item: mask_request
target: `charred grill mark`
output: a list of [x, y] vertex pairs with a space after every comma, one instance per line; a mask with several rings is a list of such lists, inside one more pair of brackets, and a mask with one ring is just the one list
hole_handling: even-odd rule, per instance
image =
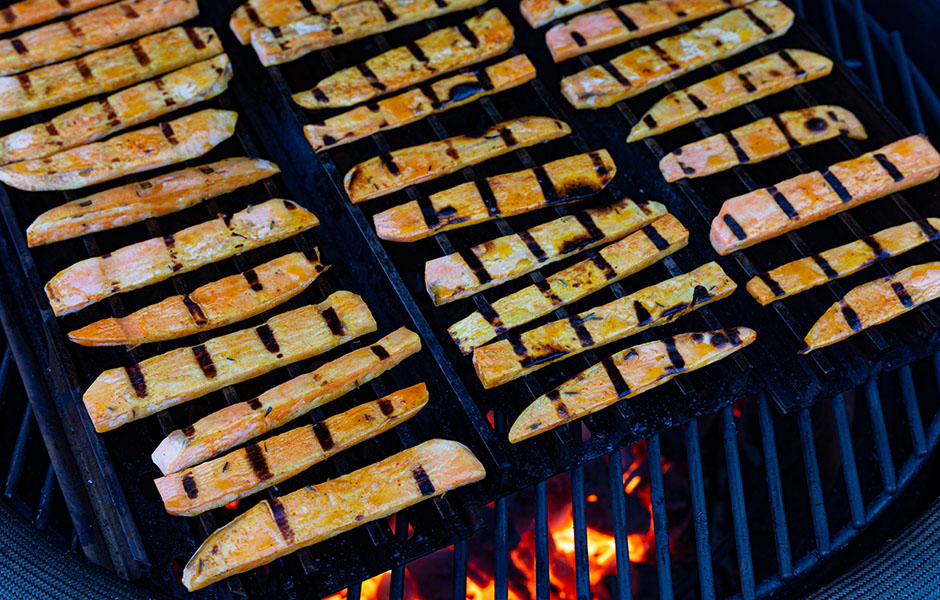
[[604, 234], [596, 225], [590, 213], [586, 212], [580, 212], [575, 215], [575, 217], [585, 230], [590, 238], [590, 242], [595, 242], [604, 238]]
[[649, 224], [642, 227], [641, 229], [644, 234], [655, 246], [660, 251], [670, 248], [670, 243], [665, 239], [661, 235], [656, 229], [653, 224]]
[[256, 332], [259, 338], [266, 349], [266, 350], [272, 354], [279, 354], [280, 350], [279, 345], [271, 328], [268, 324], [265, 324], [256, 328]]
[[795, 75], [799, 77], [805, 74], [806, 72], [790, 54], [785, 50], [781, 50], [778, 54], [787, 64], [789, 66], [793, 69]]
[[592, 161], [593, 167], [595, 171], [600, 178], [604, 178], [609, 174], [609, 170], [604, 162], [603, 157], [597, 152], [592, 152], [588, 154]]
[[737, 346], [742, 343], [739, 333], [739, 328], [730, 328], [723, 331], [728, 337], [732, 345]]
[[460, 23], [455, 27], [461, 36], [465, 38], [472, 48], [477, 48], [479, 45], [479, 40], [472, 30], [464, 23]]
[[595, 343], [591, 334], [584, 324], [585, 320], [589, 320], [593, 315], [592, 312], [586, 319], [582, 319], [580, 316], [576, 315], [569, 317], [568, 321], [577, 336], [582, 348], [587, 348], [593, 346]]
[[45, 127], [47, 134], [54, 137], [59, 135], [59, 134], [53, 122], [51, 121], [45, 123], [44, 127]]
[[311, 90], [311, 93], [316, 100], [321, 103], [329, 103], [329, 98], [323, 91], [316, 87]]
[[694, 94], [688, 93], [687, 96], [688, 98], [696, 108], [699, 111], [704, 111], [707, 109], [707, 105], [699, 98]]
[[738, 72], [737, 76], [740, 82], [741, 82], [747, 93], [751, 93], [755, 92], [757, 88], [753, 84], [750, 80], [746, 72]]
[[517, 235], [524, 243], [530, 252], [535, 258], [537, 262], [544, 262], [548, 258], [545, 252], [529, 231], [520, 231]]
[[264, 27], [264, 25], [256, 11], [250, 3], [246, 3], [245, 8], [246, 14], [251, 22], [258, 28]]
[[410, 41], [405, 44], [405, 46], [413, 56], [417, 60], [425, 65], [429, 64], [429, 59], [420, 47], [413, 41]]
[[261, 284], [257, 275], [254, 269], [249, 269], [241, 273], [252, 291], [259, 292], [263, 291], [263, 284]]
[[920, 228], [930, 241], [933, 241], [940, 238], [940, 232], [926, 219], [919, 219], [915, 221]]
[[390, 153], [384, 153], [379, 156], [379, 160], [392, 176], [396, 177], [400, 175], [400, 170]]
[[882, 259], [891, 255], [884, 250], [878, 241], [872, 236], [865, 236], [861, 241], [869, 247], [872, 251], [876, 259]]
[[482, 316], [494, 329], [497, 336], [508, 330], [502, 322], [497, 312], [493, 309], [492, 305], [487, 302], [477, 310]]
[[391, 402], [387, 399], [380, 399], [378, 402], [378, 406], [383, 415], [387, 417], [391, 416], [394, 412], [394, 408]]
[[772, 276], [768, 273], [764, 272], [759, 274], [758, 277], [767, 285], [771, 292], [776, 298], [785, 294], [785, 292], [778, 282], [772, 278]]
[[819, 254], [812, 254], [811, 257], [824, 273], [828, 279], [834, 279], [838, 277], [838, 272], [833, 269], [826, 259]]
[[474, 274], [480, 284], [485, 284], [493, 280], [480, 260], [472, 250], [468, 248], [464, 248], [457, 251], [458, 253]]
[[896, 182], [902, 181], [904, 179], [904, 175], [900, 171], [883, 153], [875, 153], [873, 156], [892, 178]]
[[437, 109], [441, 106], [441, 102], [433, 88], [433, 86], [429, 83], [425, 83], [418, 86], [421, 92], [428, 98], [431, 103], [432, 108]]
[[306, 11], [311, 14], [315, 14], [317, 13], [316, 9], [311, 0], [300, 0], [301, 4]]
[[276, 498], [271, 498], [267, 500], [273, 518], [282, 536], [287, 543], [292, 543], [294, 539], [294, 533], [291, 527], [285, 510], [280, 500]]
[[826, 182], [838, 196], [843, 203], [849, 202], [853, 199], [851, 195], [836, 176], [827, 168], [826, 168], [820, 172]]
[[601, 254], [597, 252], [592, 252], [590, 258], [592, 262], [604, 275], [606, 280], [608, 281], [617, 277], [617, 272]]
[[858, 331], [863, 328], [857, 314], [851, 306], [850, 307], [844, 299], [840, 301], [840, 307], [843, 315], [847, 323], [852, 330], [853, 331]]
[[902, 305], [906, 308], [910, 308], [914, 305], [914, 301], [902, 283], [898, 281], [895, 281], [890, 284]]
[[192, 474], [190, 473], [185, 473], [182, 478], [182, 484], [184, 491], [189, 499], [194, 499], [198, 497], [199, 493], [197, 485]]
[[735, 152], [737, 160], [741, 163], [746, 163], [750, 161], [749, 155], [744, 150], [735, 136], [729, 130], [724, 136]]
[[605, 370], [616, 392], [618, 399], [626, 398], [631, 393], [631, 389], [625, 380], [611, 357], [608, 357], [600, 361]]
[[269, 469], [266, 459], [258, 443], [253, 443], [245, 448], [245, 453], [254, 473], [259, 481], [265, 481], [273, 476]]
[[763, 33], [769, 35], [773, 33], [773, 29], [765, 22], [751, 11], [750, 8], [746, 7], [742, 9], [744, 13], [753, 24], [762, 30]]
[[663, 61], [665, 62], [670, 69], [674, 71], [681, 69], [681, 66], [670, 56], [668, 52], [663, 49], [655, 42], [649, 44], [650, 49]]
[[648, 310], [637, 300], [634, 300], [633, 306], [638, 325], [642, 325], [648, 323], [652, 320], [652, 317]]
[[605, 61], [599, 65], [606, 71], [621, 85], [625, 87], [630, 87], [631, 85], [628, 79], [609, 61]]
[[[720, 330], [711, 334], [708, 343], [716, 349], [720, 349], [731, 343], [724, 331]], [[699, 343], [703, 340], [703, 336], [699, 331], [692, 335], [692, 339], [695, 343]]]
[[501, 213], [495, 196], [487, 179], [475, 181], [477, 189], [480, 194], [482, 200], [487, 209], [488, 215], [492, 217]]
[[458, 161], [460, 157], [459, 151], [453, 146], [452, 140], [448, 139], [444, 141], [446, 146], [445, 153], [451, 160]]
[[200, 327], [208, 323], [208, 319], [199, 304], [192, 300], [188, 293], [182, 296], [182, 302], [186, 307], [196, 325]]
[[567, 419], [570, 417], [570, 413], [567, 407], [564, 403], [559, 401], [555, 403], [555, 407], [558, 415], [561, 419]]
[[518, 143], [510, 129], [506, 127], [504, 127], [497, 130], [503, 142], [507, 148], [515, 146]]
[[139, 365], [136, 361], [134, 361], [124, 367], [132, 387], [137, 397], [142, 398], [146, 398], [148, 394], [145, 378]]
[[176, 137], [171, 125], [165, 122], [160, 124], [160, 128], [161, 132], [164, 136], [170, 145], [177, 145], [179, 142]]
[[774, 184], [766, 189], [770, 193], [774, 200], [780, 208], [790, 220], [799, 220], [799, 214], [785, 196], [784, 194], [779, 191]]
[[248, 399], [247, 403], [249, 407], [253, 410], [257, 410], [261, 408], [263, 406], [262, 405], [261, 401], [257, 398], [253, 398], [249, 400]]
[[319, 444], [324, 452], [329, 452], [335, 445], [334, 441], [327, 425], [321, 421], [312, 425], [312, 429], [317, 439]]
[[424, 195], [420, 195], [417, 200], [417, 203], [428, 229], [432, 230], [437, 228], [440, 224], [440, 219], [429, 198]]
[[652, 115], [647, 114], [643, 117], [643, 121], [650, 129], [654, 129], [657, 127], [657, 123], [655, 119]]
[[198, 34], [193, 27], [186, 26], [188, 27], [184, 27], [184, 31], [195, 49], [200, 50], [205, 48], [206, 46], [205, 42], [200, 38]]
[[572, 31], [570, 35], [574, 41], [579, 47], [583, 47], [587, 45], [587, 41], [581, 34], [576, 31]]
[[187, 426], [182, 428], [181, 431], [186, 437], [192, 437], [195, 433], [195, 429], [194, 425], [189, 425]]
[[116, 112], [106, 96], [98, 100], [98, 102], [108, 121], [109, 127], [116, 127], [120, 125], [121, 121], [118, 117]]
[[515, 354], [520, 358], [524, 360], [528, 359], [528, 351], [521, 339], [521, 334], [517, 333], [509, 334], [506, 339], [510, 344]]
[[711, 298], [711, 294], [710, 294], [705, 286], [701, 285], [696, 285], [693, 290], [692, 306], [705, 302]]
[[375, 2], [383, 16], [386, 22], [392, 22], [398, 19], [398, 17], [383, 0], [375, 0]]
[[136, 60], [141, 66], [145, 66], [149, 65], [151, 61], [149, 57], [140, 44], [139, 40], [135, 40], [129, 44], [129, 46], [133, 53]]
[[204, 375], [208, 379], [214, 379], [217, 375], [217, 370], [212, 358], [204, 344], [191, 348], [196, 361]]
[[615, 15], [621, 23], [625, 26], [628, 31], [633, 32], [638, 31], [638, 27], [632, 19], [624, 12], [619, 8], [614, 8], [613, 11]]
[[447, 0], [435, 0], [435, 4], [440, 8], [446, 8], [448, 5], [446, 1]]
[[814, 117], [807, 120], [804, 125], [809, 132], [818, 134], [824, 132], [828, 129], [828, 125], [827, 121], [818, 117]]
[[63, 8], [67, 9], [70, 8], [71, 4], [71, 0], [57, 0], [58, 4]]
[[11, 24], [15, 22], [17, 18], [17, 16], [9, 6], [1, 10], [0, 12], [7, 24]]
[[77, 59], [75, 63], [76, 68], [83, 79], [92, 79], [92, 72], [84, 61], [84, 59]]
[[378, 359], [383, 361], [388, 359], [390, 356], [383, 346], [379, 344], [374, 344], [369, 347], [372, 352]]
[[412, 473], [422, 496], [428, 496], [435, 493], [435, 488], [429, 477], [421, 465], [419, 465], [413, 469]]
[[19, 38], [15, 38], [11, 40], [11, 44], [16, 52], [21, 55], [28, 53], [28, 50], [23, 42]]
[[20, 86], [24, 92], [28, 96], [33, 96], [32, 83], [28, 74], [20, 74], [15, 76]]
[[386, 85], [382, 84], [376, 75], [369, 66], [364, 63], [356, 64], [357, 69], [373, 88], [383, 93], [386, 89]]
[[129, 4], [121, 4], [119, 5], [124, 13], [125, 17], [129, 19], [135, 19], [140, 17], [139, 13]]
[[546, 280], [542, 279], [534, 283], [534, 284], [541, 294], [551, 302], [553, 306], [561, 303], [561, 299], [553, 292], [549, 283]]
[[335, 311], [333, 307], [328, 307], [321, 313], [329, 329], [334, 336], [343, 336], [347, 334], [344, 326]]
[[801, 145], [792, 135], [787, 126], [780, 117], [780, 116], [776, 114], [770, 117], [783, 135], [790, 149], [799, 148]]
[[532, 171], [535, 176], [543, 194], [544, 201], [547, 206], [558, 202], [560, 199], [556, 189], [552, 181], [547, 174], [543, 166], [537, 166], [532, 169]]
[[668, 337], [663, 340], [666, 348], [669, 359], [672, 364], [671, 368], [669, 370], [674, 373], [683, 371], [685, 368], [685, 363], [684, 359], [676, 346], [675, 337]]

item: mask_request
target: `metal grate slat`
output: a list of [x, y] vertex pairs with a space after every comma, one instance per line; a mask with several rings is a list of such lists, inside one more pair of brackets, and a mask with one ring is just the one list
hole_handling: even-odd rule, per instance
[[855, 458], [855, 454], [849, 426], [844, 397], [840, 394], [834, 397], [831, 402], [832, 413], [834, 418], [841, 456], [843, 471], [843, 477], [845, 482], [853, 527], [862, 528], [865, 523], [864, 501], [862, 497]]

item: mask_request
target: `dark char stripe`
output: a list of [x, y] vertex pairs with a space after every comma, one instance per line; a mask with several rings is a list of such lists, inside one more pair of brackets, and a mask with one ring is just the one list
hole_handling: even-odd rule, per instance
[[525, 244], [528, 249], [533, 255], [538, 262], [545, 262], [548, 257], [537, 241], [529, 231], [520, 231], [517, 235]]
[[746, 7], [742, 9], [744, 13], [753, 24], [762, 30], [764, 34], [771, 35], [774, 31], [768, 24], [759, 17], [752, 12], [749, 8]]
[[618, 398], [621, 399], [627, 396], [631, 393], [631, 389], [625, 380], [611, 357], [608, 357], [600, 361], [605, 370], [616, 392]]
[[902, 283], [898, 281], [891, 282], [891, 285], [893, 290], [902, 304], [906, 308], [911, 308], [914, 304], [914, 302]]
[[251, 22], [258, 28], [264, 27], [264, 24], [261, 20], [257, 12], [250, 3], [245, 3], [245, 8], [246, 14]]
[[124, 367], [136, 396], [140, 398], [146, 398], [148, 394], [145, 378], [139, 365], [136, 361]]
[[246, 456], [255, 474], [259, 481], [265, 481], [273, 476], [269, 469], [266, 459], [258, 443], [254, 443], [247, 446], [245, 449]]
[[410, 41], [405, 44], [405, 46], [414, 57], [418, 61], [426, 65], [428, 64], [429, 60], [428, 58], [421, 48], [413, 41]]
[[743, 229], [731, 215], [725, 214], [723, 217], [723, 221], [733, 234], [739, 241], [747, 239], [747, 234]]
[[271, 33], [274, 38], [276, 39], [280, 39], [283, 37], [283, 33], [280, 27], [281, 26], [275, 26], [271, 28], [270, 29]]
[[386, 86], [382, 83], [380, 81], [376, 75], [369, 66], [364, 63], [356, 64], [356, 67], [362, 75], [375, 90], [382, 92], [386, 91]]
[[191, 473], [185, 473], [182, 478], [182, 484], [184, 491], [189, 499], [194, 499], [198, 497], [199, 491], [193, 476]]
[[506, 127], [503, 127], [498, 130], [498, 132], [501, 138], [506, 147], [513, 147], [518, 143], [510, 129]]
[[670, 243], [665, 239], [661, 235], [651, 223], [642, 227], [642, 231], [655, 246], [660, 251], [664, 250], [670, 247]]
[[394, 408], [390, 400], [384, 398], [379, 400], [378, 401], [378, 406], [383, 415], [387, 417], [392, 415], [394, 412]]
[[369, 347], [378, 359], [383, 361], [389, 359], [390, 355], [386, 349], [382, 345], [378, 344], [374, 344]]
[[188, 27], [184, 27], [184, 31], [192, 44], [198, 51], [206, 47], [205, 43], [199, 36], [193, 27], [186, 26]]
[[311, 14], [316, 14], [317, 11], [311, 0], [300, 0], [301, 4], [306, 11]]
[[655, 42], [649, 44], [650, 49], [662, 60], [666, 63], [669, 68], [674, 71], [681, 69], [681, 66], [670, 56], [668, 52], [663, 49]]
[[574, 215], [577, 220], [584, 228], [590, 237], [591, 241], [594, 242], [602, 239], [605, 237], [603, 232], [596, 225], [590, 213], [586, 212], [580, 212]]
[[535, 286], [543, 296], [547, 298], [553, 305], [557, 305], [561, 303], [561, 299], [553, 292], [549, 283], [546, 280], [542, 279], [534, 283]]
[[256, 328], [256, 332], [265, 348], [272, 354], [278, 354], [280, 351], [279, 345], [271, 328], [268, 324], [265, 324]]
[[654, 129], [657, 127], [657, 123], [655, 119], [652, 115], [647, 114], [643, 117], [643, 121], [650, 129]]
[[[92, 78], [92, 72], [82, 58], [75, 61], [76, 68], [80, 74], [83, 79], [88, 79]], [[23, 77], [27, 77], [24, 74]]]
[[263, 284], [261, 284], [257, 275], [254, 269], [249, 269], [241, 273], [252, 291], [259, 292], [263, 291]]
[[875, 153], [873, 156], [889, 174], [895, 182], [903, 181], [904, 176], [896, 166], [882, 153]]
[[940, 236], [940, 232], [926, 219], [920, 219], [916, 221], [917, 224], [928, 238], [928, 239], [932, 241], [937, 240]]
[[494, 329], [497, 336], [503, 333], [507, 330], [505, 326], [502, 322], [498, 314], [490, 303], [486, 302], [477, 310], [481, 315]]
[[204, 345], [193, 346], [192, 351], [197, 362], [203, 373], [206, 378], [211, 379], [217, 377], [217, 370], [211, 356]]
[[[574, 330], [583, 349], [593, 346], [595, 343], [591, 334], [584, 325], [585, 319], [583, 319], [577, 315], [573, 315], [568, 319], [571, 326]], [[593, 313], [590, 313], [587, 319], [590, 319]]]
[[747, 163], [751, 160], [749, 156], [744, 150], [735, 136], [729, 130], [724, 136], [735, 152], [737, 160], [741, 163]]
[[521, 334], [517, 333], [514, 333], [507, 336], [506, 340], [509, 342], [515, 353], [519, 357], [523, 359], [528, 358], [528, 352], [524, 344], [521, 339]]
[[771, 292], [775, 297], [783, 296], [785, 292], [778, 282], [776, 282], [769, 273], [764, 272], [759, 274], [758, 277], [767, 285]]
[[799, 220], [799, 214], [785, 196], [785, 195], [778, 190], [774, 184], [766, 189], [771, 195], [777, 204], [790, 220]]
[[316, 87], [314, 87], [311, 91], [312, 94], [317, 101], [321, 103], [329, 103], [329, 98], [323, 91]]
[[863, 328], [857, 314], [851, 306], [843, 299], [841, 302], [841, 309], [844, 317], [847, 323], [853, 331], [858, 331]]
[[590, 259], [595, 266], [602, 272], [608, 281], [617, 277], [617, 272], [599, 252], [592, 252]]
[[826, 259], [819, 254], [812, 254], [811, 257], [829, 279], [834, 279], [838, 277], [838, 272], [833, 269]]
[[192, 300], [188, 293], [182, 296], [182, 302], [186, 307], [196, 325], [200, 327], [208, 323], [208, 319], [199, 304]]
[[168, 123], [164, 122], [159, 125], [161, 132], [167, 140], [170, 145], [176, 145], [179, 143], [176, 137], [171, 125]]
[[558, 416], [562, 419], [567, 419], [570, 417], [570, 413], [566, 405], [562, 402], [558, 401], [554, 403]]
[[15, 38], [11, 40], [11, 44], [17, 53], [21, 55], [28, 53], [28, 50], [23, 42], [19, 38]]
[[195, 429], [194, 425], [189, 425], [187, 426], [182, 428], [181, 431], [186, 437], [192, 437], [195, 433]]
[[691, 101], [698, 111], [704, 111], [707, 109], [707, 105], [699, 98], [694, 94], [688, 93], [687, 96], [690, 101]]
[[801, 145], [792, 135], [788, 128], [779, 115], [775, 114], [771, 118], [783, 135], [790, 149], [799, 148]]
[[54, 137], [59, 135], [57, 129], [52, 121], [49, 121], [44, 124], [44, 126], [48, 134], [49, 135]]
[[331, 332], [334, 336], [344, 336], [346, 332], [345, 328], [335, 311], [333, 307], [328, 307], [321, 313]]
[[838, 196], [843, 203], [848, 202], [852, 200], [852, 196], [843, 185], [839, 179], [827, 168], [826, 168], [820, 172], [827, 183]]
[[121, 121], [118, 117], [116, 111], [110, 103], [107, 97], [105, 97], [98, 100], [100, 106], [104, 112], [110, 127], [116, 127], [120, 125]]
[[467, 40], [471, 47], [476, 48], [479, 46], [479, 40], [470, 28], [465, 23], [461, 23], [456, 26], [457, 31]]
[[574, 41], [579, 47], [583, 47], [587, 45], [587, 41], [581, 34], [576, 31], [572, 31], [570, 35]]
[[485, 284], [493, 280], [480, 260], [472, 250], [468, 248], [462, 248], [457, 252], [472, 271], [478, 280], [480, 284]]
[[392, 176], [396, 176], [396, 177], [400, 175], [400, 170], [390, 153], [383, 153], [378, 157], [380, 161]]
[[678, 372], [684, 370], [685, 366], [685, 362], [680, 352], [678, 351], [674, 337], [668, 337], [663, 340], [667, 350], [668, 356], [672, 365], [671, 372]]
[[536, 166], [532, 170], [542, 191], [545, 204], [550, 205], [558, 202], [560, 198], [552, 181], [547, 174], [543, 166]]
[[379, 8], [386, 22], [393, 22], [399, 18], [395, 14], [385, 2], [384, 0], [375, 0], [376, 4]]
[[312, 429], [317, 439], [319, 444], [324, 452], [329, 452], [335, 445], [334, 441], [327, 425], [321, 421], [312, 425]]
[[446, 8], [448, 5], [446, 1], [447, 0], [435, 0], [436, 5], [440, 8]]
[[427, 228], [432, 230], [437, 228], [440, 224], [440, 219], [429, 197], [421, 194], [416, 201], [424, 219]]
[[652, 320], [652, 317], [648, 310], [637, 300], [634, 300], [633, 306], [637, 321], [638, 324], [641, 325], [648, 323]]
[[267, 500], [273, 518], [282, 536], [287, 543], [292, 543], [294, 539], [294, 533], [291, 527], [285, 510], [279, 499], [275, 498], [271, 498]]
[[593, 167], [595, 171], [600, 178], [603, 178], [607, 176], [609, 172], [607, 167], [604, 161], [602, 156], [597, 152], [590, 152], [589, 155], [592, 161]]
[[599, 65], [605, 70], [620, 84], [625, 87], [630, 87], [631, 85], [628, 79], [609, 61], [605, 61]]
[[886, 258], [891, 255], [884, 250], [878, 241], [872, 236], [865, 236], [861, 241], [867, 245], [872, 251], [876, 259], [881, 259]]
[[806, 72], [790, 54], [785, 50], [781, 50], [778, 54], [794, 71], [795, 75], [799, 77], [805, 74]]
[[614, 8], [613, 11], [615, 15], [627, 29], [628, 31], [633, 32], [638, 31], [638, 27], [632, 19], [624, 12], [618, 8]]
[[247, 403], [249, 407], [253, 410], [257, 410], [261, 408], [262, 404], [260, 400], [257, 398], [253, 398], [249, 400], [248, 399]]
[[11, 24], [15, 22], [17, 18], [17, 16], [10, 7], [6, 7], [0, 11], [6, 23]]
[[420, 492], [422, 496], [427, 496], [435, 493], [435, 489], [429, 477], [421, 465], [418, 465], [413, 471], [413, 476], [418, 486]]
[[477, 189], [486, 208], [489, 216], [493, 217], [501, 213], [496, 198], [487, 179], [475, 181]]
[[745, 89], [748, 93], [753, 93], [757, 89], [750, 80], [746, 72], [739, 72], [737, 75], [739, 80], [742, 84]]
[[140, 17], [139, 13], [129, 4], [120, 4], [121, 8], [124, 13], [125, 17], [129, 19], [135, 19]]

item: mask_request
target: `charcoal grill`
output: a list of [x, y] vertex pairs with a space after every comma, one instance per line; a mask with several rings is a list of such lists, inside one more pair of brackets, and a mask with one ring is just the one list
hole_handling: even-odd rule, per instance
[[[550, 114], [571, 123], [576, 135], [441, 179], [433, 189], [591, 149], [609, 148], [621, 171], [615, 183], [589, 205], [626, 194], [663, 201], [693, 232], [688, 248], [625, 282], [634, 290], [714, 259], [703, 232], [724, 197], [859, 153], [849, 140], [834, 141], [761, 165], [678, 185], [679, 194], [662, 182], [655, 165], [664, 150], [730, 125], [730, 115], [629, 146], [622, 140], [629, 126], [659, 94], [646, 94], [602, 113], [574, 112], [557, 99], [557, 79], [590, 63], [591, 57], [551, 66], [540, 35], [533, 35], [510, 3], [502, 7], [519, 31], [514, 52], [526, 52], [539, 71], [540, 80], [407, 127], [315, 155], [303, 139], [299, 125], [319, 118], [296, 107], [288, 96], [328, 72], [467, 16], [462, 13], [344, 46], [342, 53], [325, 51], [279, 68], [266, 69], [228, 33], [227, 19], [237, 2], [204, 7], [200, 22], [217, 27], [236, 68], [231, 91], [208, 104], [240, 111], [238, 135], [196, 164], [242, 154], [270, 158], [281, 166], [284, 175], [176, 215], [117, 231], [29, 251], [21, 233], [35, 215], [65, 198], [6, 190], [0, 197], [7, 235], [0, 236], [4, 265], [0, 315], [31, 403], [22, 422], [8, 473], [7, 496], [15, 496], [34, 419], [49, 450], [56, 477], [46, 472], [39, 513], [48, 514], [57, 481], [74, 524], [73, 541], [92, 561], [172, 594], [182, 592], [174, 573], [208, 532], [238, 513], [223, 508], [191, 521], [166, 517], [152, 488], [148, 453], [165, 433], [220, 407], [303, 372], [300, 364], [99, 437], [81, 413], [80, 393], [100, 371], [128, 359], [123, 352], [67, 346], [61, 334], [78, 323], [117, 314], [295, 249], [317, 245], [332, 270], [284, 310], [321, 299], [335, 288], [362, 293], [380, 324], [376, 337], [403, 325], [416, 329], [425, 341], [423, 353], [328, 409], [332, 413], [424, 379], [435, 401], [415, 420], [272, 490], [273, 495], [356, 468], [429, 437], [450, 437], [468, 443], [491, 474], [484, 483], [401, 513], [393, 523], [377, 522], [200, 593], [201, 597], [320, 596], [347, 586], [385, 570], [392, 569], [392, 597], [403, 597], [405, 563], [454, 542], [454, 596], [465, 597], [469, 534], [483, 526], [482, 505], [495, 499], [495, 556], [508, 557], [508, 493], [535, 485], [537, 557], [548, 556], [546, 476], [571, 471], [578, 595], [589, 598], [583, 465], [607, 454], [613, 505], [620, 598], [631, 597], [622, 494], [620, 446], [648, 438], [659, 596], [673, 597], [660, 441], [679, 423], [689, 467], [697, 557], [710, 556], [707, 506], [699, 421], [717, 410], [731, 509], [731, 531], [738, 564], [737, 581], [723, 587], [715, 579], [710, 560], [698, 560], [696, 577], [703, 597], [739, 593], [743, 598], [762, 597], [794, 585], [868, 527], [914, 476], [940, 437], [933, 375], [919, 362], [879, 379], [906, 421], [908, 441], [899, 445], [894, 432], [899, 415], [884, 409], [876, 377], [937, 349], [936, 316], [929, 306], [824, 352], [796, 357], [799, 338], [825, 306], [855, 284], [899, 267], [890, 263], [771, 308], [761, 309], [741, 292], [644, 338], [686, 330], [746, 324], [763, 334], [756, 345], [732, 359], [585, 419], [586, 436], [578, 423], [510, 449], [504, 440], [508, 420], [533, 398], [597, 360], [591, 352], [494, 391], [484, 391], [447, 336], [446, 327], [481, 304], [539, 278], [539, 274], [443, 308], [431, 308], [420, 279], [424, 260], [546, 220], [548, 211], [452, 232], [408, 246], [380, 242], [371, 228], [371, 214], [420, 193], [413, 189], [354, 207], [342, 197], [341, 175], [355, 162], [420, 139], [438, 139], [524, 114]], [[40, 285], [65, 264], [276, 196], [289, 197], [312, 209], [324, 224], [309, 234], [93, 307], [57, 323], [47, 306]], [[828, 57], [842, 57], [841, 37], [849, 38], [872, 95], [895, 101], [916, 131], [938, 132], [940, 105], [925, 76], [906, 56], [899, 34], [889, 34], [854, 1], [793, 6], [829, 32], [830, 49], [802, 22], [785, 37], [666, 85], [667, 91], [783, 47], [821, 48]], [[850, 213], [719, 261], [739, 284], [769, 266], [919, 216], [937, 187], [923, 186]], [[851, 70], [839, 64], [830, 77], [746, 107], [752, 117], [819, 102], [838, 102], [857, 113], [870, 132], [867, 150], [907, 134], [903, 126], [865, 92]], [[747, 498], [732, 401], [750, 396], [766, 466], [766, 494], [777, 564], [761, 564]], [[830, 410], [843, 458], [841, 509], [830, 514], [813, 435], [814, 411]], [[799, 441], [812, 528], [794, 528], [783, 489], [795, 475], [779, 465], [778, 446]], [[841, 391], [860, 385], [872, 433], [859, 441], [851, 428]], [[626, 293], [619, 283], [548, 318], [559, 318]], [[881, 477], [879, 494], [863, 494], [869, 446]], [[874, 49], [891, 58], [899, 80], [882, 86]], [[507, 560], [495, 560], [496, 598], [508, 597]], [[894, 262], [908, 264], [935, 259], [936, 245], [915, 250]], [[134, 361], [181, 345], [164, 342], [131, 354]], [[538, 569], [538, 597], [549, 595], [547, 567]], [[264, 316], [210, 334], [214, 335], [259, 323]], [[602, 61], [618, 52], [611, 49], [591, 56]], [[21, 119], [6, 125], [10, 131], [29, 123]], [[628, 345], [622, 342], [600, 351], [608, 354]], [[785, 440], [773, 430], [786, 421]]]

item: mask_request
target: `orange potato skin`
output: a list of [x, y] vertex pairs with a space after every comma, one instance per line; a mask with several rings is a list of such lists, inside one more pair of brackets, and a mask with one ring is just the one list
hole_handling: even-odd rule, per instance
[[0, 11], [0, 34], [39, 24], [59, 17], [77, 13], [113, 2], [115, 0], [70, 0], [67, 7], [63, 7], [59, 0], [21, 0]]

